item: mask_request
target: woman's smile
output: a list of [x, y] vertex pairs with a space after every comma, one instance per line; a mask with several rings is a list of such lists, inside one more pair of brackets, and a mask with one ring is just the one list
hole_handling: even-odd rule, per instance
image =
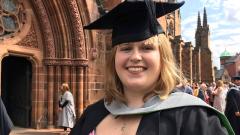
[[127, 67], [127, 70], [132, 73], [139, 73], [144, 71], [148, 68], [145, 68], [141, 66], [130, 66], [132, 67]]

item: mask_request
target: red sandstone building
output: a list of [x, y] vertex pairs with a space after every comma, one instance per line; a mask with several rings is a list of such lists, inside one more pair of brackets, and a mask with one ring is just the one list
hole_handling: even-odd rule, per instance
[[221, 53], [220, 60], [221, 68], [227, 70], [228, 73], [230, 77], [239, 76], [240, 76], [240, 53], [236, 53], [235, 55], [231, 55], [230, 53], [225, 50], [222, 54]]
[[[6, 106], [8, 113], [16, 126], [38, 128], [55, 127], [57, 123], [59, 88], [62, 82], [68, 82], [75, 99], [77, 117], [79, 118], [85, 107], [98, 99], [102, 96], [103, 90], [105, 59], [111, 46], [111, 31], [84, 31], [83, 26], [94, 20], [121, 1], [122, 0], [23, 0], [18, 0], [14, 1], [6, 0], [2, 0], [0, 4], [1, 11], [0, 36], [1, 78], [1, 88], [0, 93]], [[213, 71], [212, 73], [211, 52], [209, 49], [209, 28], [207, 22], [206, 10], [204, 13], [203, 26], [199, 19], [196, 32], [196, 47], [194, 48], [190, 42], [185, 42], [181, 40], [181, 20], [179, 11], [176, 11], [159, 19], [173, 45], [173, 50], [180, 67], [190, 81], [214, 81]]]

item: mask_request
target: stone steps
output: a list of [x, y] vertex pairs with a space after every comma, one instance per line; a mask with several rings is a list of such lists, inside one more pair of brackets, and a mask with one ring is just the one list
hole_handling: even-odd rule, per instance
[[65, 132], [64, 133], [63, 129], [39, 129], [23, 128], [16, 127], [11, 131], [10, 135], [68, 135], [69, 133], [69, 131]]

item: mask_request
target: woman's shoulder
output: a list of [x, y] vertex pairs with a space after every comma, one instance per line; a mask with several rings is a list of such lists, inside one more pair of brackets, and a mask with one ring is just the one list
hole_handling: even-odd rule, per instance
[[188, 106], [200, 106], [213, 108], [205, 102], [199, 98], [189, 94], [182, 92], [176, 92], [171, 94], [170, 95], [164, 102], [161, 102], [166, 106], [170, 108], [174, 108]]
[[68, 91], [65, 91], [63, 95], [72, 95], [72, 93], [71, 92], [67, 90]]
[[218, 90], [222, 91], [223, 90], [226, 88], [222, 87], [218, 87]]
[[199, 114], [207, 116], [218, 116], [218, 112], [217, 114], [216, 111], [214, 109], [204, 106], [199, 106], [191, 105], [193, 106], [189, 105], [191, 106], [182, 106], [174, 108], [163, 110], [169, 113], [174, 113], [179, 115], [177, 116], [183, 115], [181, 116], [187, 115], [185, 116], [189, 116], [191, 115], [192, 117], [192, 114]]
[[167, 107], [168, 106], [169, 109], [173, 109], [191, 112], [192, 111], [199, 112], [203, 112], [207, 114], [214, 114], [220, 117], [225, 119], [223, 114], [205, 102], [199, 98], [185, 93], [181, 93], [180, 92], [176, 93], [172, 93], [174, 94], [168, 100], [164, 101], [164, 105], [165, 103]]
[[96, 102], [87, 106], [87, 107], [82, 114], [80, 118], [77, 122], [72, 130], [71, 129], [70, 135], [86, 135], [90, 133], [96, 126], [107, 114], [106, 110], [105, 112], [104, 109], [104, 105], [103, 100], [100, 100]]
[[207, 122], [207, 123], [211, 124], [211, 122], [216, 124], [220, 127], [225, 127], [230, 135], [233, 132], [229, 123], [226, 117], [220, 112], [214, 108], [207, 104], [203, 101], [196, 97], [189, 95], [181, 93], [176, 93], [174, 96], [175, 99], [174, 100], [173, 99], [171, 104], [175, 104], [175, 107], [170, 108], [162, 111], [162, 115], [163, 114], [170, 117], [173, 116], [178, 116], [175, 118], [179, 120], [181, 119], [185, 124], [185, 122], [192, 123], [195, 121], [196, 123], [201, 121], [203, 124]]
[[85, 110], [85, 112], [87, 112], [91, 113], [92, 111], [93, 114], [97, 112], [103, 111], [107, 110], [106, 109], [104, 105], [104, 100], [102, 99], [99, 100], [93, 103], [88, 105]]
[[173, 127], [177, 125], [181, 128], [178, 129], [181, 130], [181, 133], [186, 134], [191, 134], [202, 135], [207, 133], [211, 134], [215, 134], [215, 132], [219, 135], [226, 135], [228, 134], [233, 135], [230, 126], [224, 123], [215, 111], [210, 108], [209, 108], [202, 106], [181, 106], [183, 107], [174, 108], [166, 110], [163, 110], [163, 111], [159, 113], [159, 117], [165, 120], [161, 121], [160, 120], [160, 125], [166, 123], [173, 123], [169, 125], [171, 126], [172, 125]]

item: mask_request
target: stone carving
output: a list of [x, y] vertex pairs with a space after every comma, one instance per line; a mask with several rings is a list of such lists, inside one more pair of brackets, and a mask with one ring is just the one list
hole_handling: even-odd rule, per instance
[[34, 28], [33, 25], [32, 25], [29, 32], [28, 33], [25, 38], [21, 40], [18, 44], [18, 45], [27, 47], [38, 48], [38, 45], [37, 36]]
[[98, 56], [98, 52], [97, 48], [91, 48], [90, 51], [90, 56], [91, 60], [95, 60]]
[[69, 0], [65, 1], [69, 4], [66, 4], [69, 6], [71, 17], [73, 24], [74, 36], [75, 41], [75, 45], [77, 49], [76, 51], [77, 57], [78, 58], [86, 58], [84, 51], [86, 49], [82, 47], [86, 46], [85, 45], [84, 35], [83, 31], [83, 27], [82, 25], [80, 13], [78, 8], [76, 0]]
[[60, 65], [75, 66], [88, 66], [88, 61], [87, 59], [83, 59], [79, 58], [81, 59], [44, 59], [43, 62], [45, 65]]
[[46, 52], [45, 53], [47, 58], [54, 58], [55, 56], [55, 52], [54, 39], [53, 37], [51, 28], [49, 20], [44, 6], [42, 0], [33, 0], [33, 4], [35, 5], [34, 7], [38, 9], [34, 10], [38, 13], [40, 24], [41, 22], [41, 27], [43, 31], [44, 34], [43, 34], [45, 42], [46, 50]]

